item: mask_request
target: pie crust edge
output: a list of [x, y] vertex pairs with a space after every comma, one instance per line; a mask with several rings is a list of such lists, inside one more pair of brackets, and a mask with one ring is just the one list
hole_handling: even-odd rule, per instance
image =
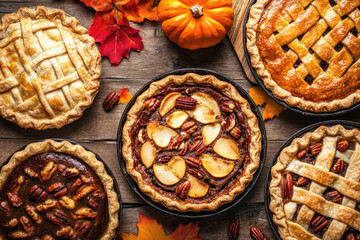
[[[137, 183], [142, 192], [148, 195], [153, 201], [162, 203], [168, 208], [183, 211], [190, 211], [215, 210], [221, 205], [233, 201], [238, 194], [244, 191], [246, 184], [252, 180], [254, 174], [258, 168], [260, 163], [260, 155], [262, 147], [261, 143], [262, 135], [258, 126], [258, 121], [256, 116], [251, 110], [249, 103], [237, 92], [236, 88], [229, 83], [222, 81], [211, 75], [199, 75], [192, 73], [188, 73], [182, 76], [172, 75], [160, 80], [152, 83], [147, 90], [138, 97], [135, 103], [128, 113], [127, 120], [123, 129], [123, 144], [122, 151], [126, 164], [127, 171]], [[145, 100], [155, 95], [160, 90], [169, 85], [183, 85], [186, 84], [193, 85], [212, 86], [234, 101], [241, 107], [241, 112], [246, 116], [249, 130], [251, 131], [251, 140], [249, 144], [251, 162], [247, 166], [245, 171], [227, 195], [220, 196], [210, 203], [204, 203], [198, 204], [185, 202], [168, 198], [159, 193], [155, 189], [144, 182], [141, 174], [134, 167], [134, 163], [131, 148], [131, 140], [128, 129], [135, 123], [139, 115], [143, 109], [143, 105]]]
[[331, 127], [321, 126], [313, 132], [306, 133], [303, 137], [294, 139], [290, 145], [282, 150], [279, 156], [275, 165], [271, 169], [271, 176], [272, 178], [269, 187], [269, 191], [271, 199], [269, 207], [273, 215], [273, 222], [277, 225], [279, 233], [282, 239], [292, 239], [296, 240], [297, 239], [290, 234], [288, 226], [286, 216], [284, 209], [281, 186], [282, 179], [282, 175], [286, 168], [290, 163], [299, 150], [306, 149], [311, 143], [318, 142], [326, 136], [337, 136], [345, 138], [352, 138], [359, 142], [360, 142], [360, 131], [356, 129], [349, 130], [345, 129], [342, 125], [339, 124]]
[[303, 99], [299, 97], [293, 96], [292, 93], [284, 89], [277, 84], [272, 78], [270, 74], [266, 69], [261, 59], [259, 51], [256, 43], [258, 23], [265, 8], [271, 0], [258, 0], [251, 8], [249, 14], [249, 18], [246, 27], [247, 49], [250, 56], [251, 62], [252, 67], [255, 69], [258, 76], [263, 82], [266, 88], [270, 90], [275, 97], [292, 107], [296, 107], [303, 110], [307, 111], [316, 112], [333, 112], [341, 109], [345, 109], [351, 107], [356, 103], [360, 101], [360, 90], [357, 90], [343, 99], [336, 99], [329, 102], [314, 102]]
[[21, 8], [15, 13], [3, 15], [0, 21], [0, 32], [6, 30], [10, 24], [17, 22], [23, 17], [29, 17], [33, 19], [37, 17], [42, 16], [50, 20], [55, 19], [59, 19], [63, 25], [70, 29], [74, 32], [82, 36], [83, 43], [86, 43], [86, 48], [91, 56], [91, 59], [84, 60], [84, 64], [89, 68], [92, 78], [93, 79], [87, 81], [84, 85], [85, 92], [84, 93], [85, 97], [83, 101], [78, 103], [73, 109], [50, 120], [46, 119], [36, 119], [13, 111], [5, 106], [0, 105], [0, 115], [10, 121], [17, 123], [20, 127], [27, 128], [34, 128], [38, 130], [42, 130], [50, 128], [59, 128], [80, 118], [83, 114], [83, 110], [91, 106], [94, 98], [98, 91], [100, 84], [99, 79], [101, 75], [101, 67], [100, 69], [101, 56], [96, 46], [95, 41], [92, 37], [87, 34], [88, 30], [79, 24], [81, 23], [74, 17], [68, 17], [64, 11], [59, 9], [50, 9], [44, 6], [38, 6], [34, 9], [25, 7]]
[[48, 139], [41, 142], [32, 143], [26, 146], [25, 149], [17, 152], [13, 155], [8, 163], [2, 167], [0, 174], [0, 190], [7, 180], [8, 176], [10, 175], [14, 168], [34, 155], [51, 151], [59, 153], [65, 153], [73, 156], [81, 160], [90, 166], [91, 168], [99, 178], [107, 195], [108, 201], [108, 210], [109, 222], [101, 238], [103, 240], [110, 240], [114, 238], [116, 230], [119, 224], [118, 218], [120, 209], [120, 205], [118, 201], [118, 196], [114, 189], [113, 179], [108, 175], [102, 162], [97, 159], [94, 153], [88, 151], [79, 145], [74, 145], [67, 141], [58, 142], [50, 139]]

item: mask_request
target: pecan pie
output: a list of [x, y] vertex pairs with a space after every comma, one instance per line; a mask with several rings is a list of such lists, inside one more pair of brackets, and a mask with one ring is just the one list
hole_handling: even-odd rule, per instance
[[20, 126], [26, 128], [32, 127], [36, 129], [59, 128], [81, 117], [83, 110], [91, 105], [99, 87], [99, 78], [101, 73], [100, 64], [101, 57], [95, 45], [94, 39], [87, 34], [87, 30], [79, 24], [78, 20], [72, 17], [67, 17], [64, 11], [40, 6], [34, 9], [24, 8], [19, 9], [17, 13], [5, 15], [1, 18], [0, 29], [0, 115], [5, 118], [16, 123]]
[[303, 137], [293, 140], [290, 145], [282, 150], [275, 165], [271, 169], [270, 193], [271, 197], [270, 208], [273, 213], [273, 219], [277, 226], [282, 239], [321, 239], [338, 240], [343, 239], [350, 240], [360, 239], [360, 150], [360, 131], [356, 129], [347, 130], [341, 124], [331, 127], [321, 126], [313, 132], [307, 133]]
[[148, 89], [140, 95], [128, 114], [123, 133], [123, 147], [122, 152], [126, 162], [127, 171], [138, 184], [140, 189], [149, 196], [153, 201], [160, 202], [168, 208], [183, 211], [216, 210], [221, 204], [232, 201], [239, 193], [244, 191], [246, 184], [250, 182], [259, 165], [261, 148], [261, 135], [255, 114], [251, 111], [249, 103], [243, 98], [231, 84], [222, 81], [211, 75], [202, 76], [192, 73], [181, 76], [169, 76], [163, 79], [152, 83]]
[[58, 142], [50, 140], [28, 145], [24, 150], [15, 153], [7, 164], [1, 169], [0, 182], [0, 239], [32, 239], [36, 240], [67, 239], [98, 239], [109, 240], [113, 239], [118, 225], [118, 213], [120, 207], [117, 196], [113, 188], [113, 180], [106, 172], [102, 163], [96, 159], [95, 155], [78, 145], [74, 145], [66, 141]]
[[267, 88], [273, 93], [275, 97], [285, 102], [289, 105], [303, 110], [315, 112], [331, 112], [350, 107], [360, 100], [360, 34], [360, 1], [356, 0], [257, 0], [250, 10], [250, 15], [247, 25], [247, 48], [251, 58], [251, 63]]

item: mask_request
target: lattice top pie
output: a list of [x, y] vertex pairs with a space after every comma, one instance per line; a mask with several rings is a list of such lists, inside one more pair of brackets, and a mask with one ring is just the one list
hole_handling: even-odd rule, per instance
[[82, 111], [91, 105], [99, 87], [100, 67], [101, 57], [95, 45], [94, 39], [87, 34], [87, 30], [80, 25], [77, 19], [68, 16], [61, 10], [48, 8], [40, 6], [35, 9], [22, 8], [16, 13], [2, 16], [0, 27], [0, 114], [5, 118], [16, 123], [20, 126], [26, 128], [30, 127], [38, 129], [58, 128], [77, 119], [82, 116]]
[[271, 196], [270, 209], [274, 214], [273, 219], [277, 226], [282, 239], [304, 239], [355, 240], [360, 238], [360, 131], [356, 129], [347, 130], [341, 124], [331, 127], [321, 126], [313, 132], [305, 134], [302, 138], [297, 138], [287, 147], [282, 150], [275, 165], [271, 169], [272, 179], [270, 185], [270, 192]]
[[266, 87], [273, 92], [274, 96], [290, 105], [307, 111], [320, 112], [328, 112], [350, 107], [360, 100], [360, 38], [359, 34], [360, 28], [360, 1], [354, 0], [258, 0], [251, 8], [249, 20], [247, 24], [247, 46], [251, 59], [251, 63]]
[[135, 179], [142, 191], [151, 197], [153, 201], [160, 202], [170, 209], [175, 209], [179, 211], [191, 211], [214, 210], [224, 203], [230, 202], [245, 189], [246, 185], [250, 182], [259, 165], [261, 146], [261, 135], [256, 117], [250, 108], [249, 104], [236, 90], [231, 84], [222, 81], [210, 75], [202, 76], [190, 73], [182, 76], [169, 76], [150, 85], [149, 89], [139, 96], [136, 102], [129, 112], [123, 133], [123, 147], [122, 151], [126, 161], [127, 172]]

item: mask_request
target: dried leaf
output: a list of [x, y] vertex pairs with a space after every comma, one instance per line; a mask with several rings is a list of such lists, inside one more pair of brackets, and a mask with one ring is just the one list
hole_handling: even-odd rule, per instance
[[81, 0], [86, 6], [94, 8], [97, 11], [106, 11], [111, 10], [125, 4], [132, 0]]
[[143, 22], [145, 18], [151, 21], [158, 21], [157, 12], [157, 7], [153, 7], [153, 4], [154, 0], [131, 0], [127, 3], [120, 7], [125, 16], [131, 21], [139, 22]]
[[122, 17], [117, 20], [110, 14], [110, 10], [106, 12], [97, 12], [92, 24], [89, 30], [89, 34], [94, 37], [95, 41], [100, 43], [100, 52], [102, 56], [107, 56], [110, 60], [113, 65], [117, 66], [124, 57], [128, 58], [130, 50], [139, 51], [145, 49], [142, 40], [139, 34], [140, 31], [136, 29], [130, 27], [129, 23], [126, 17]]
[[288, 110], [277, 103], [266, 94], [260, 86], [258, 86], [250, 89], [250, 93], [249, 94], [256, 104], [260, 106], [264, 104], [266, 104], [263, 114], [263, 120], [270, 119], [271, 119], [275, 116], [279, 117], [279, 114], [283, 111], [284, 111]]
[[119, 90], [120, 94], [119, 104], [122, 103], [130, 103], [128, 102], [132, 99], [133, 95], [132, 95], [128, 92], [128, 88], [124, 88]]
[[128, 240], [187, 240], [202, 240], [203, 238], [198, 236], [199, 231], [200, 229], [197, 222], [196, 224], [191, 222], [186, 225], [185, 226], [181, 224], [168, 236], [163, 229], [162, 225], [158, 224], [156, 220], [149, 219], [140, 212], [140, 221], [137, 225], [139, 231], [137, 236], [130, 233], [131, 234], [120, 232], [119, 239]]

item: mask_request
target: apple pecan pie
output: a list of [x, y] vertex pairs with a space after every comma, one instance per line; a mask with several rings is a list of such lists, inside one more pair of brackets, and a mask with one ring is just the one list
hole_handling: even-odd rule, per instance
[[113, 188], [113, 180], [106, 172], [102, 163], [96, 159], [95, 155], [78, 145], [74, 145], [66, 141], [58, 142], [50, 140], [28, 145], [24, 150], [15, 153], [7, 164], [2, 167], [0, 178], [0, 239], [27, 239], [37, 240], [74, 239], [86, 239], [91, 240], [96, 239], [113, 240], [118, 224], [119, 203], [117, 195]]
[[169, 76], [159, 81], [153, 82], [145, 92], [139, 96], [128, 114], [123, 133], [123, 147], [122, 152], [126, 162], [127, 171], [138, 184], [140, 189], [149, 196], [153, 201], [160, 202], [168, 208], [184, 211], [216, 210], [221, 204], [232, 201], [239, 193], [244, 191], [246, 184], [250, 182], [259, 165], [261, 148], [261, 135], [256, 117], [251, 110], [248, 102], [243, 98], [231, 84], [222, 81], [211, 75], [203, 76], [190, 73], [182, 76]]
[[356, 0], [258, 0], [251, 8], [247, 28], [247, 48], [251, 58], [251, 63], [267, 89], [272, 91], [275, 97], [285, 102], [289, 105], [303, 110], [315, 112], [331, 112], [350, 107], [360, 101], [360, 12], [360, 1]]
[[273, 213], [273, 219], [277, 226], [282, 239], [306, 239], [353, 240], [360, 239], [360, 137], [360, 131], [356, 129], [347, 130], [341, 124], [331, 127], [321, 126], [313, 132], [307, 133], [303, 137], [295, 139], [290, 145], [282, 150], [275, 165], [271, 169], [270, 193], [271, 197], [270, 208]]

